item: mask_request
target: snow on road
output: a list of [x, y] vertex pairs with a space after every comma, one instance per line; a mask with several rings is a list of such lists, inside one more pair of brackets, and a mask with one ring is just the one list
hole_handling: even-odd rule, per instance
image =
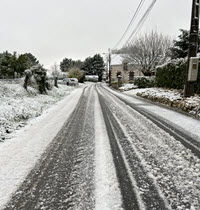
[[[153, 178], [156, 181], [157, 185], [165, 197], [173, 208], [182, 209], [199, 209], [200, 203], [199, 199], [200, 195], [199, 184], [200, 180], [199, 175], [200, 175], [199, 171], [200, 161], [190, 150], [184, 147], [181, 143], [177, 142], [174, 138], [164, 131], [156, 126], [155, 124], [141, 115], [136, 111], [127, 106], [117, 98], [103, 93], [112, 112], [120, 122], [126, 134], [131, 140], [133, 145], [137, 150], [141, 157], [141, 162], [145, 165], [145, 169], [149, 172], [149, 177]], [[156, 114], [163, 115], [161, 110], [165, 109], [154, 106], [149, 106], [142, 101], [126, 96], [122, 96], [148, 110], [154, 110]], [[181, 118], [182, 115], [182, 123], [184, 120], [191, 122], [196, 126], [195, 121], [199, 127], [199, 121], [169, 110], [165, 110], [167, 113], [171, 114], [171, 120], [175, 123], [173, 120], [177, 115]], [[116, 95], [122, 94], [114, 92]], [[192, 126], [189, 126], [188, 130], [190, 130]], [[154, 109], [148, 108], [150, 107], [154, 107]], [[199, 130], [195, 134], [199, 134]]]
[[[128, 141], [130, 146], [135, 152], [142, 165], [147, 176], [154, 182], [161, 197], [169, 201], [170, 205], [179, 209], [194, 209], [200, 205], [199, 196], [200, 196], [199, 183], [200, 182], [199, 175], [200, 160], [180, 143], [167, 133], [133, 109], [126, 105], [120, 100], [103, 89], [99, 92], [101, 92], [112, 114], [116, 119], [127, 138], [119, 141]], [[17, 134], [14, 138], [6, 140], [5, 142], [0, 144], [0, 209], [2, 209], [12, 195], [22, 183], [30, 171], [37, 163], [48, 146], [62, 127], [64, 123], [73, 111], [82, 93], [83, 87], [75, 90], [56, 105], [47, 110], [44, 114], [34, 120]], [[97, 94], [95, 93], [95, 109], [95, 201], [95, 210], [118, 210], [123, 209], [122, 194], [119, 185], [119, 181], [117, 177], [110, 144]], [[200, 141], [200, 125], [199, 121], [168, 109], [153, 105], [143, 100], [141, 100], [107, 89], [111, 92], [164, 119], [178, 128], [186, 132]], [[138, 197], [142, 197], [146, 189], [138, 188]], [[130, 164], [133, 159], [129, 158], [127, 164]]]
[[96, 204], [95, 209], [98, 210], [119, 210], [123, 209], [122, 206], [122, 200], [116, 173], [111, 152], [108, 135], [106, 129], [105, 124], [97, 96], [96, 94], [95, 105], [95, 145], [96, 149], [95, 150], [96, 173], [95, 174], [95, 194]]
[[71, 94], [67, 96], [61, 101], [57, 103], [57, 105], [50, 108], [43, 114], [39, 117], [31, 121], [29, 125], [19, 132], [14, 138], [6, 140], [5, 142], [0, 144], [0, 206], [0, 210], [6, 204], [11, 196], [17, 189], [24, 180], [30, 171], [37, 163], [37, 162], [47, 147], [57, 134], [62, 127], [64, 123], [73, 111], [77, 104], [82, 92], [83, 88], [79, 88], [74, 90]]
[[[135, 96], [137, 92], [141, 92], [144, 90], [142, 89], [137, 89], [129, 91], [125, 94], [122, 94], [113, 90], [109, 89], [112, 93], [116, 94], [129, 101], [152, 113], [160, 117], [166, 121], [167, 121], [172, 125], [180, 130], [187, 132], [187, 134], [191, 136], [200, 141], [200, 120], [195, 119], [191, 117], [187, 116], [175, 111], [164, 108], [155, 104], [153, 105], [150, 103], [146, 101], [139, 98], [140, 97], [136, 98]], [[134, 96], [134, 98], [132, 97], [130, 96]], [[106, 86], [103, 87], [107, 88]]]

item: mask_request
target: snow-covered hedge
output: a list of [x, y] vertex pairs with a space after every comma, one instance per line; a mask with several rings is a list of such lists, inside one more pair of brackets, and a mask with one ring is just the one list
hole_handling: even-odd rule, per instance
[[[157, 67], [156, 74], [155, 83], [156, 81], [156, 86], [166, 88], [172, 89], [170, 88], [177, 89], [183, 89], [186, 75], [187, 64], [187, 60], [185, 59], [176, 59], [178, 60], [173, 60], [169, 62], [164, 65], [160, 66]], [[197, 83], [195, 86], [195, 91], [196, 93], [200, 93], [200, 68], [199, 71]]]
[[28, 87], [28, 92], [23, 87], [23, 81], [19, 84], [9, 82], [0, 80], [0, 102], [1, 100], [0, 107], [0, 141], [4, 141], [14, 130], [19, 129], [25, 125], [28, 119], [36, 117], [42, 114], [42, 110], [46, 109], [56, 102], [61, 99], [67, 94], [68, 94], [72, 87], [65, 86], [60, 85], [58, 89], [54, 88], [50, 91], [49, 91], [47, 95], [42, 95], [38, 93], [38, 90], [32, 87]]
[[142, 76], [144, 77], [137, 77], [134, 79], [134, 83], [137, 87], [138, 85], [138, 88], [147, 88], [154, 87], [154, 79], [156, 78], [152, 77], [148, 77]]
[[200, 96], [197, 95], [193, 97], [187, 98], [182, 97], [181, 91], [175, 90], [170, 90], [159, 88], [154, 88], [150, 89], [146, 89], [146, 90], [142, 92], [138, 92], [137, 95], [144, 98], [148, 99], [152, 101], [161, 103], [173, 107], [178, 108], [197, 116], [198, 117], [200, 117]]

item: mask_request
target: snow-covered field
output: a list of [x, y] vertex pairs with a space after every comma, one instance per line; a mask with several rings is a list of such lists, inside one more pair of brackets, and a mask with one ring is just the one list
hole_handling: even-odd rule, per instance
[[64, 85], [59, 85], [59, 88], [53, 88], [50, 92], [49, 90], [47, 95], [42, 95], [38, 93], [37, 89], [31, 88], [33, 87], [29, 87], [27, 92], [23, 87], [23, 81], [11, 82], [0, 80], [0, 142], [12, 136], [14, 131], [18, 130], [26, 125], [28, 120], [40, 116], [42, 112], [50, 107], [65, 96], [70, 94], [70, 92], [75, 88]]

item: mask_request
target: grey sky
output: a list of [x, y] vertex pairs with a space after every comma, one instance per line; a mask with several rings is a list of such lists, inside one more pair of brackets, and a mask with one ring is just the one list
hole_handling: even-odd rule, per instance
[[[0, 17], [1, 21], [0, 32], [0, 52], [7, 50], [11, 52], [16, 51], [19, 53], [30, 52], [38, 58], [47, 68], [55, 62], [59, 62], [65, 57], [84, 60], [87, 56], [92, 56], [96, 53], [108, 52], [106, 49], [114, 47], [122, 35], [131, 19], [140, 1], [141, 0], [0, 0], [1, 4], [0, 9]], [[190, 25], [191, 8], [192, 0], [158, 0], [145, 23], [141, 29], [140, 33], [148, 32], [153, 29], [176, 38], [179, 33], [179, 28], [189, 29]], [[142, 14], [141, 12], [131, 30], [133, 30]], [[146, 6], [150, 4], [153, 0], [146, 0]]]

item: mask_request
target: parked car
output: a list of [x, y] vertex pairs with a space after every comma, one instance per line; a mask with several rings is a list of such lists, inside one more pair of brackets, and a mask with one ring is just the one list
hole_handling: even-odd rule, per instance
[[77, 78], [69, 78], [71, 83], [71, 85], [75, 86], [78, 85], [79, 85], [78, 80]]
[[63, 81], [64, 84], [72, 86], [75, 86], [79, 84], [78, 81], [78, 79], [76, 78], [64, 78]]

